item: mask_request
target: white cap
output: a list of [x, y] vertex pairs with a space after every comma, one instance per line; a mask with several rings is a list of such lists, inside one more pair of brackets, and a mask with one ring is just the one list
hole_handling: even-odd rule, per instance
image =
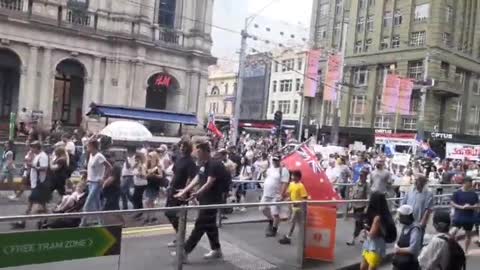
[[404, 205], [400, 206], [397, 210], [398, 214], [403, 215], [411, 215], [413, 212], [413, 208], [409, 205]]

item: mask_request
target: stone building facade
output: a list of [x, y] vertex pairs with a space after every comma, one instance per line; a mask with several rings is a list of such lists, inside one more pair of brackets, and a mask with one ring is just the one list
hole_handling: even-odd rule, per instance
[[[311, 27], [311, 39], [316, 48], [323, 48], [327, 51], [339, 51], [344, 27], [348, 27], [346, 45], [344, 80], [352, 87], [343, 87], [342, 92], [340, 126], [362, 128], [395, 129], [416, 132], [420, 104], [420, 87], [414, 89], [411, 101], [411, 112], [407, 115], [400, 115], [385, 113], [380, 110], [383, 75], [391, 66], [397, 74], [417, 80], [422, 80], [426, 71], [427, 77], [437, 80], [436, 86], [427, 90], [425, 112], [425, 131], [476, 135], [480, 135], [480, 22], [479, 13], [480, 3], [476, 0], [414, 0], [410, 1], [392, 0], [314, 0]], [[332, 103], [324, 102], [322, 107], [321, 97], [317, 97], [313, 110], [316, 118], [323, 116], [322, 122], [327, 126], [332, 124], [333, 108]], [[323, 77], [327, 69], [323, 67]]]
[[[88, 122], [85, 115], [91, 102], [106, 104], [196, 113], [201, 125], [205, 115], [205, 93], [208, 83], [208, 66], [216, 62], [210, 52], [212, 46], [211, 31], [213, 0], [10, 0], [0, 0], [0, 118], [5, 119], [11, 111], [16, 112], [23, 108], [42, 112], [44, 125], [49, 126], [52, 121], [60, 120], [66, 125], [78, 126]], [[86, 10], [73, 9], [68, 3], [76, 1], [89, 4]]]

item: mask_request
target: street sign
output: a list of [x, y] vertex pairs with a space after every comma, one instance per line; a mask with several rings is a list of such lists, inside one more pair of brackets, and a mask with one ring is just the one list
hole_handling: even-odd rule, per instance
[[9, 267], [15, 267], [25, 265], [30, 265], [70, 260], [115, 255], [119, 255], [121, 248], [121, 240], [122, 226], [111, 226], [109, 227], [98, 227], [37, 231], [6, 233], [0, 234], [0, 268]]

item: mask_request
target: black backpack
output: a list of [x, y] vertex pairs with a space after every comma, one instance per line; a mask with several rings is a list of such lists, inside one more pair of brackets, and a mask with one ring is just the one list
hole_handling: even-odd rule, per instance
[[384, 221], [384, 225], [382, 227], [386, 243], [392, 243], [396, 242], [397, 238], [397, 229], [394, 221], [391, 217], [386, 220], [382, 220], [383, 223]]
[[445, 236], [439, 236], [439, 238], [443, 240], [448, 242], [449, 246], [449, 254], [450, 254], [448, 267], [443, 270], [466, 270], [466, 258], [465, 253], [461, 246], [458, 243], [458, 242], [453, 239], [449, 238]]

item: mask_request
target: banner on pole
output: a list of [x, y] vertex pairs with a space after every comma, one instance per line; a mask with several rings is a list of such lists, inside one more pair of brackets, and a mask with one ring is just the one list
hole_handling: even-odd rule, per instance
[[324, 207], [320, 206], [308, 206], [307, 216], [306, 237], [304, 258], [330, 262], [333, 262], [335, 258], [336, 230], [336, 222], [337, 214], [335, 208]]
[[406, 115], [410, 114], [410, 104], [414, 83], [408, 78], [402, 78], [400, 82], [400, 86], [398, 102], [398, 113], [402, 115]]
[[342, 72], [340, 71], [343, 67], [343, 59], [342, 55], [338, 54], [328, 56], [327, 71], [324, 85], [323, 101], [335, 101], [337, 97], [337, 93], [336, 89], [338, 84], [342, 78], [340, 78]]
[[387, 74], [384, 87], [383, 86], [382, 98], [381, 111], [385, 113], [395, 113], [397, 109], [397, 104], [399, 96], [400, 79], [397, 75], [393, 74]]
[[313, 50], [310, 50], [307, 54], [307, 66], [306, 75], [304, 79], [304, 96], [307, 97], [315, 97], [317, 91], [318, 85], [318, 71], [319, 63], [322, 51], [323, 50], [317, 49]]

